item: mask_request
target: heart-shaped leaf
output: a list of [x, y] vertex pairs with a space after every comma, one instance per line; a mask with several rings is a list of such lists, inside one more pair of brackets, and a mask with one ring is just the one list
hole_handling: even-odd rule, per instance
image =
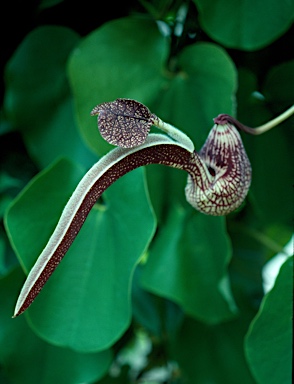
[[88, 167], [96, 160], [81, 138], [74, 119], [73, 108], [73, 101], [65, 71], [67, 58], [72, 50], [79, 40], [79, 36], [69, 28], [53, 26], [43, 26], [34, 30], [26, 36], [12, 56], [6, 67], [5, 75], [6, 85], [4, 104], [5, 111], [16, 129], [21, 131], [30, 154], [35, 161], [42, 167], [47, 166], [59, 156], [65, 156]]
[[[1, 368], [12, 383], [21, 383], [25, 384], [40, 383], [49, 384], [53, 382], [58, 383], [62, 377], [62, 383], [67, 384], [86, 382], [94, 382], [103, 376], [111, 363], [112, 354], [110, 350], [106, 350], [98, 353], [79, 353], [68, 348], [63, 348], [47, 343], [35, 334], [27, 324], [25, 317], [21, 317], [16, 319], [11, 319], [11, 315], [19, 289], [24, 277], [20, 268], [17, 268], [0, 281], [0, 360]], [[46, 361], [46, 369], [44, 366], [44, 361]]]
[[195, 213], [189, 217], [188, 212], [179, 207], [174, 207], [171, 211], [167, 221], [158, 233], [143, 272], [142, 281], [143, 287], [149, 291], [174, 301], [180, 305], [185, 312], [207, 323], [217, 323], [236, 315], [236, 307], [231, 293], [226, 269], [231, 255], [230, 243], [225, 231], [223, 218], [210, 217]]

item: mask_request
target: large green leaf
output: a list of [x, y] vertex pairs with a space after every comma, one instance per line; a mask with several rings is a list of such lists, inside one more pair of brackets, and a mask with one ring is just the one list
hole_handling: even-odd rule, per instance
[[155, 95], [154, 110], [160, 117], [176, 126], [188, 134], [194, 142], [197, 149], [200, 149], [213, 125], [213, 118], [222, 113], [234, 114], [234, 105], [235, 93], [237, 85], [237, 73], [234, 65], [231, 59], [224, 50], [215, 44], [207, 43], [197, 43], [187, 47], [179, 54], [177, 63], [179, 67], [178, 71], [166, 79], [165, 87], [161, 89], [161, 93]]
[[[213, 325], [204, 323], [191, 318], [186, 318], [180, 331], [172, 342], [172, 353], [171, 357], [179, 363], [183, 375], [189, 384], [210, 382], [217, 383], [235, 384], [236, 380], [241, 384], [254, 384], [255, 382], [248, 367], [243, 350], [243, 340], [249, 325], [259, 305], [262, 292], [260, 273], [260, 252], [253, 248], [252, 239], [244, 235], [236, 225], [236, 217], [231, 216], [229, 222], [235, 219], [231, 225], [235, 231], [233, 241], [233, 257], [230, 263], [230, 279], [234, 297], [238, 306], [238, 316], [232, 320]], [[207, 299], [207, 306], [211, 301]]]
[[110, 350], [91, 354], [79, 353], [67, 348], [61, 348], [47, 343], [35, 335], [28, 326], [24, 317], [12, 319], [11, 316], [20, 285], [23, 280], [23, 273], [19, 267], [6, 277], [0, 280], [0, 362], [7, 377], [11, 380], [10, 383], [34, 384], [45, 383], [43, 384], [59, 383], [62, 377], [62, 383], [67, 384], [86, 382], [92, 382], [99, 379], [107, 370], [111, 362], [112, 355]]
[[290, 227], [292, 217], [291, 210], [288, 208], [292, 205], [293, 195], [291, 191], [291, 186], [293, 182], [293, 174], [291, 165], [292, 149], [283, 131], [282, 127], [279, 127], [274, 130], [258, 137], [254, 137], [246, 138], [246, 143], [250, 141], [250, 145], [246, 146], [253, 170], [252, 173], [251, 199], [256, 211], [259, 215], [267, 224], [278, 223], [282, 223]]
[[142, 287], [141, 280], [142, 273], [144, 272], [144, 261], [135, 270], [132, 289], [132, 294], [133, 316], [135, 321], [153, 335], [160, 338], [167, 333], [172, 335], [180, 326], [184, 316], [182, 309], [178, 305], [171, 301], [163, 298], [157, 295], [147, 291]]
[[293, 2], [289, 1], [263, 0], [256, 1], [252, 0], [243, 0], [239, 1], [229, 0], [194, 0], [199, 11], [201, 25], [207, 34], [216, 41], [228, 47], [249, 50], [259, 49], [269, 44], [283, 34], [291, 25], [294, 19], [294, 9]]
[[229, 318], [237, 311], [231, 293], [227, 273], [227, 267], [231, 254], [231, 248], [226, 232], [224, 219], [206, 216], [198, 213], [187, 212], [181, 208], [173, 207], [167, 221], [158, 233], [151, 251], [143, 273], [142, 282], [145, 289], [174, 301], [180, 305], [185, 312], [207, 323], [214, 324]]
[[272, 384], [281, 383], [288, 384], [292, 383], [292, 357], [293, 353], [292, 349], [293, 329], [293, 257], [290, 257], [282, 266], [273, 288], [264, 298], [258, 313], [252, 322], [246, 337], [245, 348], [247, 359], [253, 374], [259, 384], [267, 383]]
[[179, 333], [172, 338], [170, 343], [171, 351], [171, 359], [177, 361], [179, 364], [184, 382], [188, 384], [204, 384], [209, 383], [224, 384], [235, 384], [237, 382], [241, 384], [255, 384], [248, 367], [242, 348], [246, 324], [241, 316], [239, 319], [212, 326], [202, 323], [190, 318], [186, 318]]
[[58, 156], [66, 156], [87, 166], [94, 161], [94, 157], [81, 139], [74, 120], [72, 100], [65, 71], [67, 57], [79, 40], [79, 36], [68, 28], [53, 26], [47, 26], [35, 29], [25, 38], [13, 55], [7, 65], [5, 74], [6, 84], [6, 90], [4, 103], [5, 111], [16, 129], [21, 129], [28, 149], [31, 155], [42, 167], [46, 166]]
[[[49, 280], [41, 293], [29, 310], [28, 319], [34, 330], [45, 339], [55, 344], [72, 348], [79, 351], [96, 351], [104, 349], [115, 342], [127, 328], [131, 319], [130, 296], [130, 286], [135, 265], [152, 237], [155, 225], [153, 216], [146, 193], [142, 169], [138, 169], [119, 180], [105, 193], [103, 198], [104, 204], [94, 206], [78, 236], [62, 262]], [[7, 213], [6, 224], [9, 235], [19, 258], [26, 271], [30, 269], [49, 237], [70, 193], [74, 189], [82, 171], [67, 161], [63, 160], [53, 165], [43, 173], [37, 176], [15, 201]]]
[[279, 65], [272, 67], [267, 76], [263, 87], [263, 91], [266, 98], [276, 112], [279, 112], [292, 104], [293, 104], [294, 92], [293, 88], [291, 85], [294, 80], [294, 59], [283, 63]]
[[[293, 131], [293, 124], [294, 118], [292, 117], [285, 122], [260, 136], [243, 135], [244, 141], [252, 167], [252, 183], [250, 197], [255, 209], [256, 214], [268, 225], [277, 224], [285, 226], [291, 229], [292, 214], [289, 208], [292, 204], [293, 198], [291, 187], [293, 183], [293, 152], [291, 144], [294, 138]], [[294, 62], [290, 61], [276, 67], [273, 67], [267, 76], [262, 91], [264, 95], [264, 100], [257, 103], [251, 103], [249, 97], [245, 100], [240, 97], [241, 111], [240, 118], [245, 125], [254, 126], [260, 125], [273, 118], [284, 111], [293, 103], [294, 95], [293, 87], [290, 86], [294, 80]], [[258, 90], [257, 85], [253, 80], [248, 90], [248, 94], [252, 94]]]
[[111, 147], [101, 139], [96, 141], [97, 131], [97, 120], [90, 116], [90, 112], [95, 105], [107, 101], [111, 101], [119, 97], [126, 98], [132, 98], [149, 105], [150, 100], [158, 91], [162, 85], [163, 79], [161, 75], [163, 68], [163, 63], [167, 55], [167, 40], [161, 36], [155, 23], [150, 21], [133, 18], [126, 18], [109, 22], [87, 36], [73, 52], [69, 64], [69, 75], [76, 103], [78, 121], [83, 135], [91, 147], [99, 153], [103, 153]]
[[[153, 112], [192, 135], [192, 138], [200, 138], [203, 142], [209, 128], [212, 124], [212, 118], [221, 112], [232, 113], [233, 94], [236, 87], [236, 72], [232, 62], [224, 50], [212, 44], [197, 44], [187, 48], [177, 57], [179, 69], [174, 73], [168, 71], [166, 67], [168, 41], [160, 33], [155, 23], [150, 21], [132, 18], [124, 18], [107, 23], [83, 39], [79, 45], [73, 52], [69, 62], [69, 75], [75, 99], [79, 124], [83, 134], [89, 144], [97, 153], [103, 153], [110, 147], [104, 141], [96, 141], [97, 122], [88, 114], [96, 104], [106, 101], [110, 101], [118, 97], [134, 98], [150, 107]], [[201, 136], [196, 134], [204, 129]]]

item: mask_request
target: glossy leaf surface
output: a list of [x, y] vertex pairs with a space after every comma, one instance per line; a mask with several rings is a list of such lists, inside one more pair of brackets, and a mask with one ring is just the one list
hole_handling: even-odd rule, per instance
[[256, 384], [247, 366], [244, 354], [242, 350], [242, 341], [246, 324], [242, 324], [242, 319], [227, 322], [214, 326], [209, 326], [187, 317], [175, 339], [171, 344], [171, 354], [173, 358], [176, 358], [183, 370], [183, 375], [184, 379], [191, 383], [195, 382], [204, 383], [208, 381], [218, 383], [236, 384], [236, 376], [241, 384]]
[[1, 323], [0, 336], [0, 363], [5, 366], [4, 373], [11, 379], [10, 383], [22, 383], [27, 384], [41, 382], [45, 384], [47, 383], [58, 382], [62, 376], [63, 383], [68, 384], [96, 380], [103, 376], [109, 366], [112, 356], [111, 351], [107, 350], [99, 353], [88, 354], [76, 352], [68, 348], [62, 348], [49, 344], [38, 337], [30, 328], [27, 324], [25, 317], [14, 319], [10, 318], [13, 310], [14, 303], [21, 285], [14, 283], [17, 281], [22, 281], [24, 277], [19, 267], [4, 278], [0, 279], [0, 302], [1, 308], [0, 319]]
[[290, 257], [282, 266], [273, 288], [264, 298], [259, 311], [252, 323], [247, 334], [245, 346], [246, 354], [252, 372], [258, 383], [262, 384], [266, 382], [270, 384], [279, 383], [292, 383], [292, 371], [293, 347], [292, 343], [293, 337], [293, 257]]
[[15, 128], [21, 130], [32, 157], [36, 159], [41, 167], [47, 166], [58, 156], [66, 156], [87, 166], [91, 164], [95, 158], [80, 138], [74, 119], [72, 96], [69, 91], [69, 87], [65, 72], [67, 57], [79, 40], [79, 36], [70, 29], [56, 26], [46, 26], [36, 29], [27, 35], [10, 60], [6, 68], [6, 93], [4, 103], [6, 112], [9, 116]]
[[237, 310], [231, 294], [227, 273], [227, 267], [231, 254], [231, 247], [225, 231], [223, 218], [210, 217], [195, 213], [189, 214], [180, 208], [173, 208], [164, 227], [155, 240], [143, 273], [142, 282], [144, 288], [156, 294], [177, 302], [185, 312], [209, 324], [217, 323], [233, 316]]
[[201, 23], [204, 29], [212, 38], [228, 47], [249, 50], [259, 49], [270, 43], [282, 35], [292, 24], [294, 17], [294, 7], [292, 2], [277, 2], [274, 0], [270, 0], [265, 3], [264, 1], [243, 0], [236, 2], [232, 0], [194, 0], [199, 10]]

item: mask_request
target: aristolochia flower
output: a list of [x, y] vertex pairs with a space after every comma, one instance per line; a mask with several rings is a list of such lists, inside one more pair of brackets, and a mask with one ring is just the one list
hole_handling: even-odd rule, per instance
[[[105, 190], [119, 178], [136, 168], [150, 164], [160, 164], [184, 170], [188, 173], [187, 185], [185, 190], [187, 201], [200, 212], [211, 215], [219, 216], [228, 214], [240, 206], [244, 200], [249, 190], [251, 179], [251, 166], [238, 131], [240, 129], [252, 134], [260, 134], [270, 129], [294, 113], [294, 106], [279, 117], [261, 127], [254, 129], [245, 126], [230, 116], [223, 114], [214, 119], [215, 123], [204, 145], [199, 153], [195, 152], [193, 143], [188, 136], [176, 128], [166, 123], [150, 112], [148, 108], [135, 100], [123, 99], [118, 99], [113, 102], [100, 104], [93, 109], [91, 115], [98, 115], [98, 124], [101, 134], [108, 142], [120, 146], [111, 151], [101, 159], [87, 172], [78, 185], [65, 207], [55, 230], [28, 276], [19, 296], [16, 306], [14, 316], [18, 316], [29, 307], [68, 250], [76, 237], [92, 207]], [[167, 134], [148, 134], [153, 124]]]

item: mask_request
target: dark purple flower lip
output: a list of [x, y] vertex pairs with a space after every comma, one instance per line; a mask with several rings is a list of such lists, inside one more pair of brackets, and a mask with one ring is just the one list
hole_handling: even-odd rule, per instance
[[91, 116], [98, 115], [98, 126], [101, 134], [104, 139], [111, 144], [126, 148], [131, 148], [142, 144], [146, 139], [153, 123], [152, 118], [152, 114], [146, 106], [133, 100], [127, 99], [118, 99], [113, 102], [106, 102], [96, 106], [91, 112]]

